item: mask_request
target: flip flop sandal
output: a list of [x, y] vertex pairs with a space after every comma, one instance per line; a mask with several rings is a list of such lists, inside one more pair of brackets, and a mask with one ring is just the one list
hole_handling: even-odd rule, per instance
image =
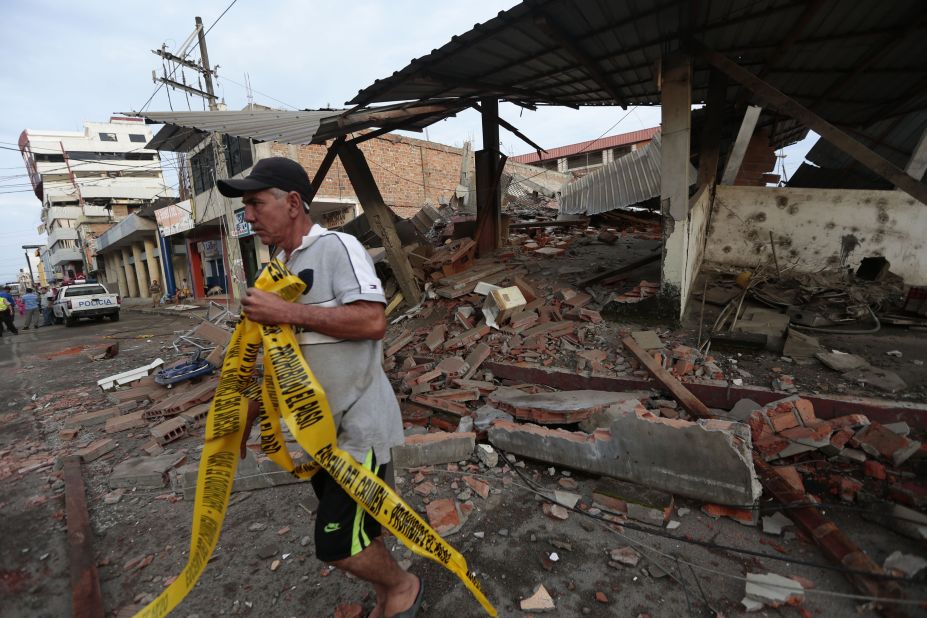
[[424, 581], [419, 577], [420, 584], [420, 588], [416, 598], [410, 608], [393, 616], [392, 618], [415, 618], [421, 606], [423, 601]]

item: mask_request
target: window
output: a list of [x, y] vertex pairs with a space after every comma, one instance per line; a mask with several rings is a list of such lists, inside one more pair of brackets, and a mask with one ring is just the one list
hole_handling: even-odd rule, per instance
[[215, 156], [212, 144], [190, 158], [191, 172], [194, 190], [194, 194], [198, 194], [208, 190], [214, 186], [215, 172]]
[[111, 142], [117, 142], [117, 137], [116, 133], [108, 133], [100, 132], [99, 137], [100, 141]]
[[253, 165], [253, 159], [251, 149], [251, 141], [246, 138], [241, 138], [227, 135], [223, 135], [223, 143], [226, 153], [226, 164], [228, 176], [231, 177], [236, 175], [249, 168]]
[[145, 134], [129, 134], [129, 141], [137, 143], [146, 143], [147, 141]]
[[88, 296], [98, 294], [106, 294], [107, 292], [103, 286], [99, 285], [83, 285], [81, 286], [69, 286], [65, 291], [65, 297], [71, 297]]
[[36, 154], [34, 159], [38, 162], [53, 162], [60, 163], [64, 162], [64, 154]]

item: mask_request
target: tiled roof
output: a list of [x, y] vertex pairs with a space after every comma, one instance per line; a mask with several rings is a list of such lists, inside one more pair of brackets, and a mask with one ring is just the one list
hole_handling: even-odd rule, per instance
[[611, 148], [648, 141], [660, 130], [659, 126], [646, 129], [596, 139], [550, 149], [539, 157], [537, 152], [511, 157], [514, 161], [528, 164], [556, 159], [586, 152], [595, 152]]

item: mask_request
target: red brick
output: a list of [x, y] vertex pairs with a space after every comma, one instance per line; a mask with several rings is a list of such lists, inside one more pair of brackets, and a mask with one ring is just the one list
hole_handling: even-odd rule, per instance
[[426, 507], [426, 511], [430, 525], [439, 535], [443, 536], [458, 531], [462, 524], [461, 516], [457, 509], [456, 499], [438, 499], [430, 502]]
[[747, 525], [755, 525], [754, 512], [750, 510], [736, 508], [709, 503], [702, 505], [702, 511], [713, 518], [726, 517]]
[[462, 478], [466, 484], [476, 493], [482, 498], [485, 499], [489, 496], [490, 490], [489, 484], [470, 476], [466, 476]]
[[816, 419], [812, 403], [808, 400], [801, 398], [794, 402], [794, 407], [800, 417], [802, 424], [807, 425], [814, 423]]
[[775, 468], [776, 473], [780, 475], [794, 490], [802, 494], [805, 494], [805, 488], [803, 484], [803, 480], [800, 474], [794, 466], [781, 466]]
[[774, 431], [777, 432], [800, 426], [800, 422], [791, 405], [785, 410], [778, 408], [767, 411], [767, 417]]
[[879, 462], [872, 460], [867, 460], [864, 464], [863, 469], [865, 476], [879, 480], [886, 480], [886, 471], [884, 466]]

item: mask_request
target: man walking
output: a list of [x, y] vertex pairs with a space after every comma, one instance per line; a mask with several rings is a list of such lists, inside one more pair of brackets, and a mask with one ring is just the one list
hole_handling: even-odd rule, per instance
[[25, 312], [25, 322], [23, 328], [28, 330], [32, 327], [38, 330], [39, 326], [39, 297], [32, 288], [27, 288], [26, 293], [22, 296]]
[[9, 332], [16, 334], [19, 332], [14, 323], [14, 311], [15, 303], [12, 295], [10, 286], [6, 286], [0, 293], [0, 296], [6, 301], [7, 307], [6, 311], [0, 312], [0, 320]]
[[[246, 219], [264, 244], [278, 246], [289, 270], [310, 284], [298, 303], [287, 302], [276, 295], [250, 287], [241, 305], [248, 318], [262, 324], [289, 324], [295, 328], [302, 353], [326, 394], [337, 429], [338, 445], [381, 478], [386, 478], [391, 447], [404, 442], [401, 417], [394, 393], [382, 367], [382, 339], [386, 328], [384, 292], [367, 252], [353, 236], [328, 231], [311, 221], [308, 211], [312, 193], [309, 177], [298, 163], [280, 156], [259, 160], [246, 178], [216, 181], [219, 191], [227, 197], [243, 197]], [[323, 469], [310, 480], [320, 501], [314, 536], [317, 557], [374, 585], [377, 604], [370, 616], [374, 618], [413, 618], [421, 605], [423, 586], [418, 577], [401, 569], [383, 543], [380, 524], [366, 513]], [[259, 404], [249, 406], [248, 430], [259, 413]], [[242, 445], [242, 456], [247, 438], [247, 430]]]

